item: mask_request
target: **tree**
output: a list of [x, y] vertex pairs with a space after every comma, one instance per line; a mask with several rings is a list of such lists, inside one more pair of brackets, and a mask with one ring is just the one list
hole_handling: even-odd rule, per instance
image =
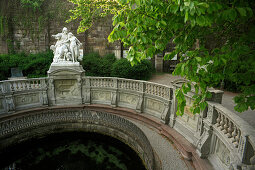
[[[208, 92], [208, 88], [217, 85], [226, 78], [230, 79], [240, 87], [242, 93], [234, 99], [236, 103], [235, 109], [240, 112], [250, 109], [255, 110], [255, 19], [253, 12], [255, 9], [255, 2], [247, 0], [237, 0], [233, 1], [225, 0], [123, 0], [69, 0], [76, 5], [70, 20], [81, 19], [80, 25], [78, 32], [86, 31], [98, 18], [106, 16], [110, 14], [113, 15], [113, 30], [109, 36], [109, 42], [121, 40], [125, 46], [130, 48], [127, 58], [133, 65], [164, 50], [167, 44], [172, 40], [175, 45], [175, 50], [164, 57], [169, 60], [177, 54], [180, 56], [180, 62], [175, 69], [174, 74], [183, 76], [194, 83], [194, 87], [196, 92], [194, 96], [193, 113], [198, 113], [207, 106], [206, 99], [212, 95]], [[179, 105], [177, 114], [183, 114], [186, 103], [184, 96], [187, 92], [191, 90], [191, 83], [185, 83], [176, 93]]]

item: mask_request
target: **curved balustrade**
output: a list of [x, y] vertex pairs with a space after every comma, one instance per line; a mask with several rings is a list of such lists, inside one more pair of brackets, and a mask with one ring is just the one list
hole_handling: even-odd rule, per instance
[[34, 79], [0, 81], [0, 121], [7, 114], [11, 114], [17, 111], [36, 107], [62, 105], [93, 104], [102, 104], [109, 105], [113, 107], [120, 107], [132, 109], [139, 113], [155, 117], [166, 125], [171, 127], [181, 134], [197, 149], [197, 153], [203, 158], [207, 158], [220, 168], [224, 169], [242, 167], [254, 167], [255, 159], [255, 129], [249, 125], [236, 115], [219, 104], [219, 100], [222, 95], [218, 91], [213, 93], [214, 98], [208, 101], [208, 108], [199, 114], [194, 115], [188, 111], [192, 103], [192, 92], [185, 96], [188, 101], [184, 115], [180, 117], [176, 115], [176, 106], [177, 100], [174, 95], [174, 91], [181, 86], [177, 83], [173, 84], [173, 88], [155, 83], [143, 81], [111, 77], [96, 77], [80, 76], [75, 75], [76, 77], [69, 76], [68, 78], [63, 78], [64, 76]]

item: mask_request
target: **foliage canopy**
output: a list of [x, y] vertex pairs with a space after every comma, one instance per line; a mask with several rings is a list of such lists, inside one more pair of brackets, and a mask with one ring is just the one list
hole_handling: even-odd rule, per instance
[[[128, 0], [69, 0], [76, 5], [75, 9], [71, 11], [73, 15], [71, 16], [70, 20], [81, 19], [80, 26], [77, 32], [82, 32], [92, 26], [96, 20], [109, 14], [113, 15], [113, 30], [109, 36], [109, 41], [121, 40], [125, 46], [129, 48], [127, 59], [133, 64], [135, 64], [146, 58], [151, 57], [160, 52], [164, 51], [168, 43], [171, 41], [175, 44], [175, 49], [170, 54], [165, 55], [165, 59], [170, 59], [177, 54], [180, 56], [180, 62], [175, 69], [174, 74], [183, 76], [193, 82], [197, 94], [192, 97], [194, 98], [193, 113], [198, 113], [207, 106], [206, 99], [211, 96], [207, 88], [217, 85], [226, 78], [230, 79], [240, 87], [242, 93], [235, 98], [236, 105], [235, 109], [240, 112], [250, 109], [255, 110], [255, 19], [254, 15], [255, 5], [255, 1], [243, 0], [237, 0], [233, 1], [225, 0]], [[179, 105], [177, 114], [183, 114], [186, 103], [184, 96], [187, 92], [191, 90], [191, 83], [186, 83], [176, 93]]]

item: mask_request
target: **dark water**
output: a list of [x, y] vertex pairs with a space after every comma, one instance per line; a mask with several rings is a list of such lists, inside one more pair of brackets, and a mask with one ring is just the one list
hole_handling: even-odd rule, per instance
[[9, 149], [9, 152], [2, 155], [0, 155], [0, 169], [4, 169], [9, 166], [17, 170], [38, 170], [42, 169], [51, 170], [99, 170], [145, 170], [144, 166], [141, 160], [133, 150], [123, 143], [111, 137], [94, 133], [69, 132], [69, 133], [54, 134], [41, 139], [33, 139], [24, 143], [22, 143]]

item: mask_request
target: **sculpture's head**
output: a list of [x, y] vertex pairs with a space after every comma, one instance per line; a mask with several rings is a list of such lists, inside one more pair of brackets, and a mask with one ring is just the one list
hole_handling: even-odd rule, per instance
[[69, 34], [68, 32], [68, 38], [74, 37], [72, 36], [74, 35], [70, 32]]
[[62, 33], [67, 33], [68, 31], [68, 30], [65, 26], [62, 31]]

